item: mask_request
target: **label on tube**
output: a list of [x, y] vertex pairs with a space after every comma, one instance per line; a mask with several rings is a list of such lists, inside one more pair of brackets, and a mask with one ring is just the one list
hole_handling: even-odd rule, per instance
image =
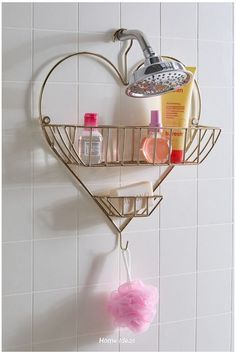
[[171, 134], [171, 142], [172, 146], [171, 157], [171, 162], [175, 163], [179, 163], [183, 162], [184, 148], [184, 144], [186, 132], [184, 128], [188, 128], [190, 115], [191, 101], [194, 80], [194, 76], [196, 71], [196, 67], [186, 67], [186, 70], [191, 71], [193, 76], [190, 82], [186, 85], [177, 90], [162, 96], [162, 123], [164, 128], [172, 127], [176, 127], [179, 129], [172, 129], [172, 133], [167, 130], [166, 129], [165, 134], [170, 139]]

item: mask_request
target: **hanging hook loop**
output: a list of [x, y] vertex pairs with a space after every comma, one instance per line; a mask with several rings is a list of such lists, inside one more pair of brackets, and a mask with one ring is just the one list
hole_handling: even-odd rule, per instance
[[120, 231], [119, 233], [120, 247], [122, 251], [126, 251], [128, 248], [129, 241], [126, 241], [126, 243], [125, 248], [122, 244], [122, 235]]

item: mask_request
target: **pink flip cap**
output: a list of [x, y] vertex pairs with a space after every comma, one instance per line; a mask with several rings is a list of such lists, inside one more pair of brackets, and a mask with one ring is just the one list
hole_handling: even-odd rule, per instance
[[98, 114], [96, 113], [85, 113], [84, 118], [84, 125], [87, 126], [97, 126], [98, 116]]

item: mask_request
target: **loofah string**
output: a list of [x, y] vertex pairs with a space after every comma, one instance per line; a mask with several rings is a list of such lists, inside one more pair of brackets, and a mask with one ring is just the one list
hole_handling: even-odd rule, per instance
[[127, 275], [127, 278], [130, 283], [132, 281], [131, 272], [131, 254], [129, 248], [126, 250], [122, 250], [123, 259]]

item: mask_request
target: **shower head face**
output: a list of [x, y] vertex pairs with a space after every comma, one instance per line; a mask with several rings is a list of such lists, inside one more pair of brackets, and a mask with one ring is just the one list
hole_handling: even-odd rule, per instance
[[153, 64], [146, 65], [133, 73], [130, 80], [130, 83], [126, 90], [126, 94], [131, 97], [142, 98], [156, 96], [161, 95], [180, 88], [188, 83], [192, 77], [192, 73], [185, 70], [184, 66], [180, 63], [175, 61], [160, 61]]

